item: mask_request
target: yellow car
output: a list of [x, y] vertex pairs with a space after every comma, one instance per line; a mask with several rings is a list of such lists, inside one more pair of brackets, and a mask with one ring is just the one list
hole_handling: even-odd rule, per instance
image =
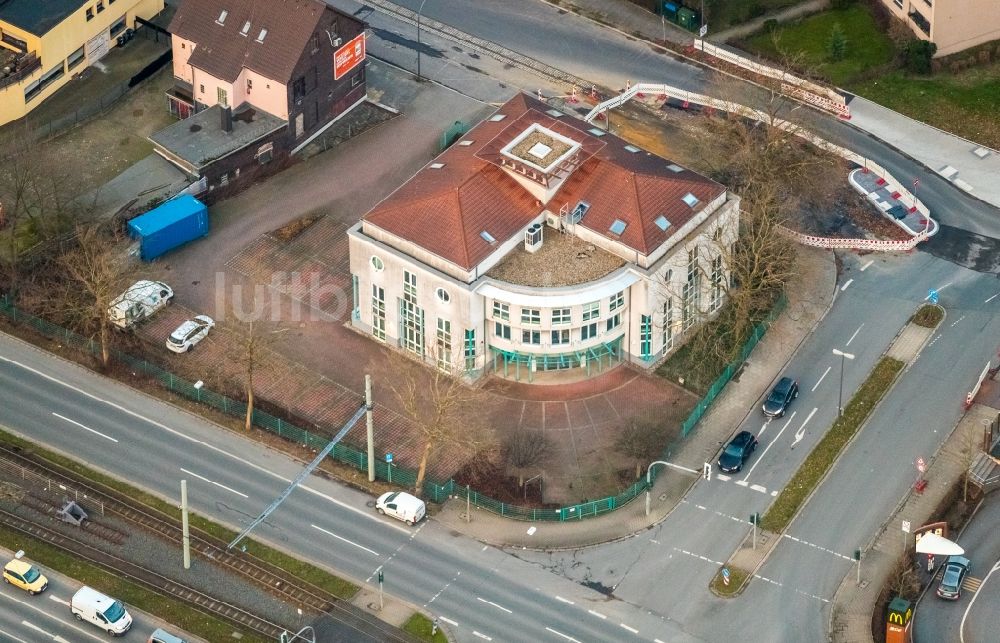
[[46, 590], [48, 586], [48, 580], [37, 568], [17, 557], [6, 564], [3, 571], [3, 581], [28, 592], [32, 595], [38, 594]]

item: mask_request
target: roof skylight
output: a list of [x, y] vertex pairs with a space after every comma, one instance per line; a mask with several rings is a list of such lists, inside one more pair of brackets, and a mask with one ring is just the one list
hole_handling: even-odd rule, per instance
[[475, 141], [468, 139], [466, 139], [459, 142], [459, 146], [468, 147], [466, 146], [471, 146], [474, 142]]
[[627, 145], [623, 148], [631, 153], [637, 153], [641, 151], [640, 148], [637, 147], [633, 145]]
[[612, 234], [619, 236], [625, 231], [627, 224], [623, 221], [619, 219], [615, 219], [615, 221], [611, 225], [609, 229]]
[[250, 21], [246, 21], [242, 28], [240, 32], [242, 36], [247, 36], [249, 32], [251, 25]]
[[558, 110], [554, 109], [550, 109], [545, 111], [545, 113], [555, 118], [561, 118], [564, 114]]
[[496, 240], [489, 232], [485, 231], [480, 232], [480, 235], [485, 241], [491, 245], [496, 245]]
[[672, 163], [667, 165], [667, 168], [671, 170], [671, 171], [675, 173], [679, 173], [684, 171], [683, 168], [675, 164]]
[[216, 21], [219, 24], [224, 24], [225, 21], [228, 15], [228, 11], [226, 10], [222, 10], [219, 16]]
[[262, 43], [268, 32], [267, 28], [262, 28], [255, 42]]
[[663, 231], [666, 231], [670, 227], [670, 223], [665, 216], [661, 215], [655, 221], [656, 226]]
[[488, 119], [492, 122], [498, 122], [503, 120], [506, 118], [506, 114], [498, 113], [499, 114], [495, 114]]
[[595, 127], [588, 130], [587, 131], [591, 134], [598, 137], [601, 137], [606, 135], [606, 131]]
[[682, 199], [689, 207], [693, 208], [699, 203], [699, 199], [689, 192]]
[[445, 165], [444, 163], [436, 162], [429, 164], [429, 169], [440, 169], [444, 167]]

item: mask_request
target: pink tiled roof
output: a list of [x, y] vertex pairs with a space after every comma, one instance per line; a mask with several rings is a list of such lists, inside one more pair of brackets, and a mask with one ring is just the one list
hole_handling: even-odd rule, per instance
[[[545, 113], [547, 105], [527, 95], [519, 93], [496, 112], [507, 117], [496, 122], [487, 119], [459, 139], [473, 141], [469, 146], [453, 145], [363, 217], [366, 222], [417, 245], [467, 270], [474, 267], [496, 249], [479, 234], [485, 230], [500, 244], [514, 236], [546, 208], [557, 213], [564, 204], [571, 209], [581, 200], [591, 205], [580, 224], [646, 255], [652, 253], [708, 202], [725, 192], [725, 187], [690, 170], [672, 171], [670, 162], [645, 151], [631, 152], [624, 141], [610, 134], [598, 136], [588, 131], [594, 127], [572, 116], [554, 117]], [[499, 166], [500, 150], [534, 122], [581, 143], [581, 164], [559, 188], [548, 204], [542, 204]], [[627, 225], [621, 236], [615, 236], [609, 229], [617, 218]], [[693, 209], [682, 200], [690, 192], [700, 201]], [[664, 231], [655, 223], [663, 215], [671, 225]]]

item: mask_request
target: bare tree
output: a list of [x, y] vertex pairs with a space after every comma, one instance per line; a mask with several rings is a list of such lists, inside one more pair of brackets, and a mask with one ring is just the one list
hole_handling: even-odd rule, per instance
[[523, 487], [526, 472], [544, 462], [552, 450], [552, 442], [545, 434], [540, 431], [517, 429], [508, 436], [504, 442], [503, 454], [506, 465], [518, 474], [518, 486]]
[[631, 418], [625, 428], [616, 440], [614, 446], [616, 450], [634, 461], [635, 467], [635, 479], [641, 478], [643, 467], [646, 466], [664, 450], [668, 436], [668, 426], [652, 417]]
[[127, 279], [125, 266], [121, 254], [115, 251], [114, 245], [117, 240], [113, 234], [105, 231], [97, 225], [77, 226], [74, 248], [60, 257], [59, 262], [66, 270], [76, 288], [70, 287], [65, 290], [64, 297], [56, 298], [55, 305], [64, 309], [64, 313], [85, 333], [96, 335], [101, 349], [101, 362], [105, 367], [109, 364], [112, 329], [108, 311], [112, 301], [122, 293]]
[[382, 359], [375, 358], [369, 366], [376, 387], [388, 389], [391, 405], [408, 419], [417, 433], [421, 445], [417, 477], [413, 489], [417, 496], [421, 494], [429, 463], [434, 455], [445, 446], [453, 454], [470, 457], [481, 453], [494, 451], [495, 439], [488, 420], [493, 403], [491, 397], [465, 383], [458, 376], [460, 370], [447, 359], [437, 359], [439, 352], [436, 348], [429, 351], [430, 361], [439, 364], [436, 368], [402, 353], [387, 350]]
[[228, 305], [229, 319], [233, 322], [231, 329], [235, 336], [235, 351], [232, 358], [237, 362], [241, 378], [241, 383], [247, 404], [244, 427], [248, 433], [252, 427], [252, 419], [256, 401], [255, 392], [256, 378], [259, 373], [268, 371], [276, 361], [274, 346], [280, 336], [287, 328], [275, 328], [264, 319], [265, 311], [258, 307], [257, 287], [250, 288], [254, 293], [251, 297], [251, 311], [241, 310], [242, 299]]

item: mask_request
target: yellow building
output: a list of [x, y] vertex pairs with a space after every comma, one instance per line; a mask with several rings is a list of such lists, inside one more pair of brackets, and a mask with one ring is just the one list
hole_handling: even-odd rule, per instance
[[137, 18], [150, 19], [163, 9], [165, 0], [0, 0], [0, 125], [23, 117], [85, 68], [104, 56], [122, 34], [135, 27]]
[[937, 47], [936, 57], [945, 56], [987, 42], [1000, 39], [1000, 2], [996, 0], [881, 0], [882, 4], [894, 15], [903, 21], [918, 37], [935, 43]]

